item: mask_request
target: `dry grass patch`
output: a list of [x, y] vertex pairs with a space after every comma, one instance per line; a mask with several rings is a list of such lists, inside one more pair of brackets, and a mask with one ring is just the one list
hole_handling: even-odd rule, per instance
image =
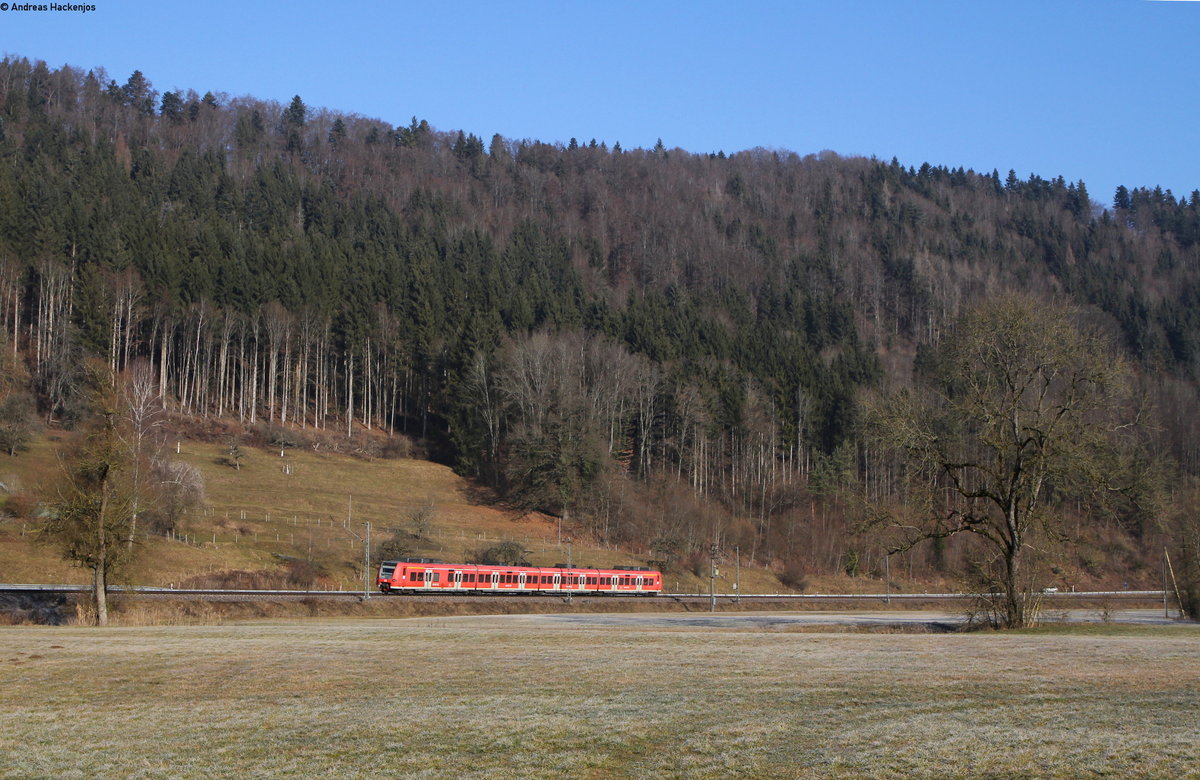
[[411, 777], [679, 777], [1195, 777], [1200, 744], [1200, 644], [1197, 633], [1161, 637], [1151, 631], [1121, 636], [1032, 635], [876, 635], [595, 629], [473, 617], [109, 629], [10, 628], [0, 631], [0, 749], [6, 760], [1, 777], [376, 777], [382, 774]]
[[[362, 538], [365, 521], [372, 523], [374, 542], [379, 543], [397, 534], [413, 553], [458, 562], [501, 541], [516, 541], [528, 550], [528, 560], [541, 566], [567, 561], [567, 547], [560, 543], [557, 519], [535, 513], [524, 515], [497, 507], [489, 494], [443, 465], [407, 458], [370, 460], [309, 449], [266, 450], [245, 446], [240, 470], [232, 467], [224, 443], [182, 439], [176, 458], [197, 467], [205, 479], [205, 509], [184, 516], [177, 531], [187, 542], [149, 537], [129, 584], [166, 586], [208, 573], [236, 570], [252, 571], [279, 564], [276, 554], [312, 562], [322, 572], [318, 586], [351, 589], [362, 587]], [[26, 520], [0, 521], [0, 567], [7, 582], [85, 583], [88, 573], [65, 565], [55, 551], [33, 545], [32, 534], [21, 536], [22, 525], [34, 525]], [[57, 440], [39, 436], [28, 451], [15, 458], [0, 455], [0, 479], [34, 495], [39, 482], [55, 472]], [[574, 533], [573, 563], [604, 567], [646, 563], [645, 558], [621, 550], [607, 549], [568, 527], [567, 535]], [[741, 582], [745, 594], [780, 591], [776, 577], [765, 569], [744, 567]], [[673, 592], [707, 592], [708, 582], [686, 571], [667, 571], [666, 588]], [[720, 593], [733, 593], [735, 565], [726, 560], [716, 586]], [[825, 582], [820, 588], [879, 590], [877, 582], [848, 580], [839, 584]], [[428, 507], [429, 512], [420, 529], [412, 517]]]

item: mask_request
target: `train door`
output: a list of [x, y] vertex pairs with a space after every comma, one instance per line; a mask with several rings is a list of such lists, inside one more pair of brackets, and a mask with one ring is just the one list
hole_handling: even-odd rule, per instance
[[492, 589], [498, 589], [500, 578], [499, 572], [492, 572], [490, 575], [490, 583]]
[[561, 590], [561, 574], [555, 573], [552, 578], [552, 590]]
[[463, 577], [463, 571], [453, 571], [452, 574], [452, 587], [458, 589], [462, 589]]
[[635, 584], [635, 588], [638, 592], [642, 591], [643, 587], [643, 581], [644, 583], [643, 577], [639, 575], [636, 577]]
[[425, 570], [423, 573], [423, 587], [428, 588], [432, 587], [434, 571], [430, 570]]

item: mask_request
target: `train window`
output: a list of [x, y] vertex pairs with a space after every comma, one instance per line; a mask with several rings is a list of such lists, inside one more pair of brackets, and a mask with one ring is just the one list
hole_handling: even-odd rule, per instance
[[433, 582], [438, 583], [436, 582], [440, 582], [440, 572], [435, 572], [433, 576]]

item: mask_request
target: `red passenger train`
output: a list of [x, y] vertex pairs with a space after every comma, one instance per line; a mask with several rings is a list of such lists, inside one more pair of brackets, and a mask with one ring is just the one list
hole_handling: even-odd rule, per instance
[[377, 579], [378, 588], [384, 593], [412, 593], [434, 591], [509, 593], [558, 593], [562, 592], [608, 594], [649, 595], [660, 593], [662, 589], [662, 576], [660, 572], [643, 567], [617, 567], [610, 569], [571, 567], [561, 564], [546, 568], [484, 564], [450, 564], [427, 558], [409, 558], [382, 562]]

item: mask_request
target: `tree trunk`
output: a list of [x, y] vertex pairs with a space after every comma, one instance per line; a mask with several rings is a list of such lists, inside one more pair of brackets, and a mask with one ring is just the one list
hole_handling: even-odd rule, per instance
[[93, 593], [93, 599], [95, 610], [95, 620], [97, 626], [107, 626], [108, 622], [107, 589], [107, 544], [105, 523], [107, 519], [108, 502], [107, 483], [101, 485], [101, 501], [98, 528], [98, 553], [94, 564]]
[[1026, 595], [1020, 579], [1022, 572], [1023, 535], [1011, 514], [1014, 510], [1010, 509], [1008, 546], [1004, 549], [1005, 557], [1006, 575], [1004, 585], [1005, 590], [1004, 621], [1007, 628], [1024, 628], [1026, 624]]
[[95, 622], [97, 626], [108, 626], [107, 588], [105, 564], [103, 557], [94, 569], [93, 588], [93, 605], [95, 609]]

